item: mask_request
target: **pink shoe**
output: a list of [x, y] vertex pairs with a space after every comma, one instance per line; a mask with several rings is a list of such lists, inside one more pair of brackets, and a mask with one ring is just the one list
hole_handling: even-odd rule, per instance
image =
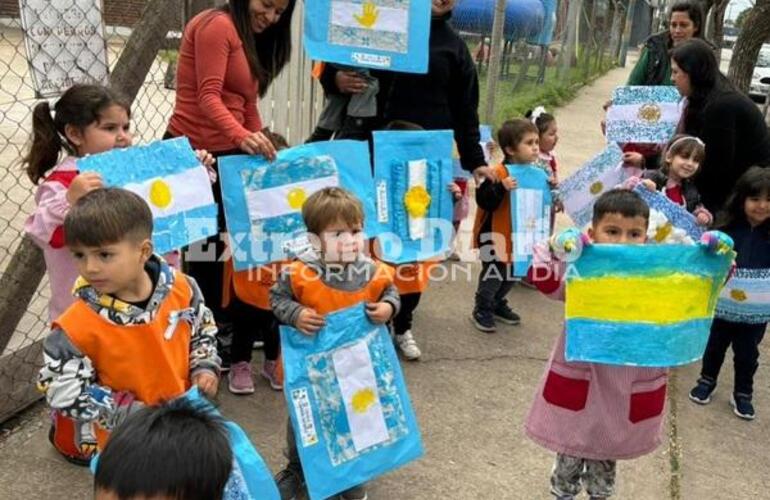
[[277, 360], [265, 360], [263, 367], [260, 374], [268, 381], [272, 389], [280, 392], [283, 388], [283, 382], [279, 367]]
[[254, 393], [255, 389], [252, 377], [252, 370], [249, 362], [239, 362], [232, 365], [228, 377], [229, 382], [228, 386], [231, 393], [242, 395]]

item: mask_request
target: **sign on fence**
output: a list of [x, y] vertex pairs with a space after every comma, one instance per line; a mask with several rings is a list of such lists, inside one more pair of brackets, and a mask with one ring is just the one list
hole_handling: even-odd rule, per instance
[[20, 12], [28, 60], [34, 83], [34, 87], [38, 97], [50, 97], [58, 95], [75, 83], [94, 82], [106, 84], [109, 76], [106, 43], [104, 35], [101, 0], [89, 0], [74, 2], [67, 0], [20, 0]]

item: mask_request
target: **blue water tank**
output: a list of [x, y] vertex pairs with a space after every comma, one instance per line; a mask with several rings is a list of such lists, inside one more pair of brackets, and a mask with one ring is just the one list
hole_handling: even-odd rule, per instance
[[[549, 26], [552, 33], [553, 23], [544, 23], [547, 13], [553, 16], [555, 12], [556, 0], [507, 0], [504, 32], [505, 40], [517, 40], [525, 37], [533, 41], [545, 38], [550, 41], [551, 34], [544, 38], [543, 26]], [[459, 31], [487, 35], [491, 35], [496, 0], [458, 0], [452, 15], [452, 23]], [[550, 8], [546, 9], [545, 2]]]

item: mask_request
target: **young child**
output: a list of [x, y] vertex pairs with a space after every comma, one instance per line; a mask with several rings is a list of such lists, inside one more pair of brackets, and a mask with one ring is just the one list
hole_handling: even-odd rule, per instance
[[[302, 208], [302, 216], [313, 241], [314, 249], [302, 255], [283, 270], [277, 283], [271, 291], [271, 303], [275, 315], [281, 323], [291, 325], [306, 335], [314, 335], [325, 325], [324, 315], [366, 301], [367, 316], [373, 323], [384, 324], [398, 312], [400, 301], [389, 270], [382, 264], [377, 264], [363, 255], [364, 246], [363, 227], [364, 214], [360, 201], [344, 189], [333, 187], [320, 190], [309, 197]], [[275, 477], [283, 499], [293, 499], [304, 489], [304, 478], [290, 421], [287, 432], [288, 466]], [[366, 488], [362, 485], [342, 493], [341, 498], [348, 500], [361, 500], [367, 497]]]
[[215, 346], [216, 326], [195, 282], [180, 272], [170, 268], [163, 259], [152, 252], [152, 214], [147, 204], [137, 194], [117, 188], [102, 188], [87, 193], [71, 208], [64, 221], [65, 242], [76, 262], [80, 275], [75, 286], [76, 301], [53, 323], [52, 331], [44, 342], [44, 365], [37, 380], [51, 408], [77, 421], [95, 423], [98, 448], [103, 449], [111, 430], [121, 423], [126, 415], [145, 405], [152, 405], [181, 395], [195, 383], [209, 396], [217, 393], [219, 362]]
[[[702, 363], [701, 377], [688, 395], [693, 402], [704, 405], [710, 402], [717, 383], [718, 376], [727, 350], [730, 345], [734, 353], [734, 364], [735, 378], [732, 399], [735, 414], [742, 419], [751, 420], [756, 416], [752, 402], [753, 378], [758, 366], [759, 347], [768, 323], [739, 323], [716, 317], [713, 321], [709, 338]], [[737, 255], [736, 262], [737, 268], [752, 269], [770, 269], [770, 168], [752, 167], [739, 178], [722, 212], [717, 219], [716, 227], [733, 238]]]
[[[575, 499], [584, 486], [592, 500], [609, 498], [614, 492], [616, 460], [637, 458], [654, 450], [661, 443], [667, 376], [667, 369], [630, 367], [565, 361], [565, 337], [562, 331], [555, 345], [526, 421], [526, 434], [540, 445], [558, 453], [551, 476], [551, 494], [562, 500]], [[636, 193], [623, 189], [615, 189], [602, 194], [595, 203], [592, 224], [586, 237], [575, 230], [569, 230], [536, 246], [530, 277], [542, 293], [558, 300], [564, 300], [564, 276], [567, 266], [558, 256], [577, 255], [589, 238], [595, 244], [645, 244], [650, 209]], [[639, 392], [644, 393], [644, 398], [639, 399], [632, 397]], [[638, 409], [643, 418], [630, 416]]]
[[[25, 231], [43, 251], [50, 285], [49, 321], [56, 319], [75, 301], [72, 288], [78, 276], [77, 266], [64, 242], [63, 222], [69, 210], [83, 195], [102, 186], [101, 176], [92, 172], [78, 173], [76, 165], [77, 158], [133, 145], [130, 129], [130, 109], [126, 101], [109, 89], [99, 85], [74, 85], [65, 92], [56, 103], [53, 115], [47, 100], [37, 104], [33, 114], [33, 132], [29, 151], [23, 160], [28, 177], [38, 188], [35, 195], [36, 207], [25, 223]], [[92, 432], [87, 425], [78, 425], [54, 411], [50, 436], [53, 445], [67, 460], [80, 465], [87, 465], [94, 446], [86, 444]], [[198, 157], [210, 167], [214, 160], [204, 151], [197, 151]], [[178, 254], [174, 253], [165, 257], [173, 266], [178, 259]], [[81, 442], [83, 449], [74, 446], [73, 441]], [[62, 150], [68, 155], [58, 162]]]
[[94, 496], [95, 500], [138, 500], [143, 499], [222, 500], [233, 466], [233, 454], [226, 430], [221, 419], [183, 399], [177, 399], [157, 408], [153, 407], [144, 408], [131, 415], [112, 435], [108, 443], [100, 455], [95, 473]]
[[[264, 360], [260, 374], [274, 391], [283, 390], [283, 377], [280, 359], [280, 340], [277, 321], [271, 310], [269, 299], [269, 290], [275, 283], [278, 275], [285, 262], [276, 262], [248, 270], [235, 272], [231, 260], [225, 264], [222, 289], [223, 307], [231, 306], [233, 335], [230, 351], [231, 368], [228, 374], [228, 389], [232, 394], [245, 395], [254, 393], [255, 389], [251, 367], [254, 340], [259, 337], [263, 342]], [[278, 152], [290, 146], [283, 136], [263, 128], [263, 132]], [[238, 300], [231, 300], [233, 293]]]
[[662, 167], [656, 170], [645, 170], [642, 175], [642, 182], [648, 189], [661, 192], [670, 200], [682, 206], [696, 217], [698, 223], [704, 226], [709, 226], [713, 221], [713, 215], [700, 203], [700, 196], [693, 180], [699, 168], [705, 157], [705, 144], [698, 138], [693, 136], [680, 134], [674, 137], [667, 145]]
[[[479, 248], [482, 267], [471, 320], [477, 329], [483, 332], [491, 333], [496, 331], [495, 318], [507, 324], [516, 325], [520, 323], [520, 317], [508, 305], [506, 297], [515, 282], [512, 266], [510, 262], [512, 251], [512, 228], [510, 214], [510, 199], [509, 192], [517, 187], [517, 180], [509, 176], [508, 171], [504, 165], [497, 165], [494, 170], [500, 182], [493, 182], [486, 180], [479, 185], [476, 191], [476, 202], [478, 206], [473, 233], [473, 243], [475, 248]], [[537, 127], [527, 119], [518, 119], [505, 122], [498, 132], [498, 143], [505, 156], [505, 164], [529, 164], [536, 162], [539, 152], [538, 144], [539, 136]]]
[[558, 165], [555, 153], [555, 148], [558, 142], [558, 126], [555, 117], [546, 111], [544, 107], [539, 106], [532, 110], [527, 112], [525, 116], [537, 127], [539, 135], [539, 153], [536, 165], [543, 169], [548, 176], [548, 182], [551, 188], [551, 192], [553, 208], [551, 212], [551, 234], [553, 234], [555, 216], [556, 212], [561, 210], [561, 205], [558, 188], [559, 181], [558, 174]]

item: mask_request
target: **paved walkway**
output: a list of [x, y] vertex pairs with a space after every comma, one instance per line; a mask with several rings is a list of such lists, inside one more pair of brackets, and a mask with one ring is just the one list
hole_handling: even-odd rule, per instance
[[[369, 496], [374, 500], [447, 499], [547, 499], [552, 454], [531, 443], [524, 435], [521, 427], [548, 355], [561, 326], [563, 306], [532, 291], [515, 288], [509, 299], [523, 317], [522, 326], [502, 328], [496, 335], [481, 334], [471, 327], [468, 319], [477, 269], [474, 265], [469, 279], [460, 266], [456, 283], [438, 283], [429, 290], [416, 314], [415, 332], [425, 355], [420, 362], [405, 364], [405, 371], [425, 442], [426, 456], [420, 461], [374, 482]], [[723, 383], [710, 407], [695, 407], [685, 396], [697, 376], [698, 364], [676, 370], [670, 393], [668, 428], [669, 440], [652, 455], [619, 464], [617, 498], [634, 500], [767, 498], [770, 487], [767, 471], [770, 466], [768, 417], [770, 410], [770, 371], [763, 365], [757, 375], [756, 405], [760, 416], [750, 424], [736, 419], [727, 404], [731, 380], [729, 360]], [[24, 427], [0, 444], [0, 499], [90, 498], [91, 484], [88, 472], [59, 459], [47, 444], [44, 411], [38, 408]], [[599, 127], [603, 104], [614, 86], [624, 83], [627, 70], [618, 68], [581, 91], [576, 100], [556, 112], [562, 137], [558, 149], [564, 175], [600, 150], [604, 142]], [[275, 472], [283, 465], [282, 449], [286, 415], [283, 398], [260, 381], [256, 395], [237, 398], [222, 390], [220, 400], [224, 414], [242, 424]], [[764, 348], [764, 360], [770, 359], [770, 352]]]

